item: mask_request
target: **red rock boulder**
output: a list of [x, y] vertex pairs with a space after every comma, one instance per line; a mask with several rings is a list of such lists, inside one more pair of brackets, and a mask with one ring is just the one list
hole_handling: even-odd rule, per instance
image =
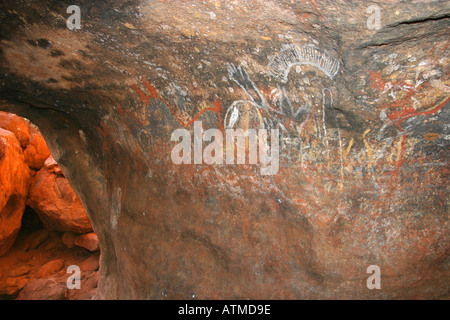
[[97, 236], [95, 233], [91, 232], [92, 233], [89, 233], [77, 236], [74, 240], [74, 244], [77, 246], [84, 248], [92, 252], [95, 252], [100, 250], [99, 245], [99, 241]]
[[64, 175], [58, 164], [51, 155], [45, 160], [44, 165], [48, 172], [57, 174], [58, 175], [64, 176]]
[[6, 253], [14, 243], [21, 225], [21, 221], [25, 206], [30, 183], [31, 172], [25, 162], [21, 146], [15, 136], [12, 132], [0, 129], [0, 256]]
[[45, 166], [37, 172], [32, 181], [28, 198], [27, 203], [39, 216], [42, 222], [46, 228], [64, 232], [70, 231], [77, 233], [84, 233], [91, 232], [92, 228], [89, 219], [81, 202], [70, 186], [66, 178], [53, 172], [49, 172]]
[[18, 296], [16, 300], [65, 300], [67, 296], [68, 290], [66, 285], [58, 282], [55, 278], [44, 278], [42, 279], [35, 279], [28, 282]]
[[33, 169], [38, 170], [43, 167], [46, 160], [50, 155], [50, 152], [44, 139], [38, 130], [31, 128], [30, 133], [31, 131], [31, 138], [30, 142], [24, 151], [25, 159], [28, 166]]
[[25, 119], [14, 114], [4, 112], [0, 112], [0, 128], [2, 128], [13, 133], [16, 137], [19, 142], [22, 149], [26, 148], [30, 142], [31, 138], [30, 133], [30, 127], [29, 123]]

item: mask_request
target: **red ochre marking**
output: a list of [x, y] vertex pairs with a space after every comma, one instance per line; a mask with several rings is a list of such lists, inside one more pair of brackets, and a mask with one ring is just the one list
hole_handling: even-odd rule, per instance
[[405, 106], [402, 110], [396, 111], [392, 111], [388, 116], [388, 118], [392, 121], [399, 127], [403, 121], [404, 121], [412, 117], [420, 115], [428, 115], [436, 113], [438, 111], [450, 101], [450, 97], [449, 97], [442, 103], [436, 107], [429, 110], [418, 112], [413, 108], [409, 106]]
[[[409, 105], [410, 99], [414, 96], [415, 92], [410, 90], [405, 97], [401, 99], [397, 100], [388, 105], [388, 109], [401, 108], [401, 110], [392, 110], [388, 117], [398, 127], [400, 131], [404, 131], [401, 127], [402, 122], [412, 117], [420, 115], [428, 115], [433, 114], [440, 110], [444, 105], [450, 101], [450, 97], [448, 98], [442, 103], [436, 107], [429, 110], [419, 112]], [[383, 91], [387, 82], [383, 80], [380, 74], [374, 71], [369, 70], [368, 72], [370, 76], [372, 89], [378, 90]], [[406, 84], [394, 81], [390, 83], [394, 86], [402, 86]], [[420, 88], [424, 85], [422, 84], [416, 88]]]
[[[174, 109], [164, 98], [160, 96], [156, 89], [144, 78], [141, 79], [150, 94], [146, 95], [141, 89], [134, 85], [132, 87], [136, 92], [147, 107], [150, 102], [153, 98], [159, 100], [165, 104], [169, 109], [173, 115], [176, 120], [185, 128], [190, 127], [201, 115], [207, 111], [213, 112], [218, 116], [219, 122], [220, 130], [223, 131], [223, 127], [222, 120], [220, 115], [221, 107], [221, 101], [217, 97], [213, 107], [203, 109], [190, 121], [186, 123], [178, 117]], [[148, 118], [147, 109], [146, 107], [145, 113], [145, 117], [143, 122], [138, 119], [135, 115], [130, 112], [126, 111], [119, 105], [119, 112], [122, 114], [126, 112], [130, 114], [136, 121], [142, 125], [148, 124]]]

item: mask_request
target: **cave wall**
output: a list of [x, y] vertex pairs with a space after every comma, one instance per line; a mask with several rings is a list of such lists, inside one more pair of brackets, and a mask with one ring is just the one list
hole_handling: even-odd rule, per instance
[[[102, 248], [99, 298], [143, 299], [188, 298], [286, 299], [345, 298], [442, 298], [448, 296], [448, 257], [449, 247], [447, 161], [449, 134], [449, 3], [445, 1], [371, 1], [381, 12], [380, 27], [373, 28], [368, 2], [357, 1], [302, 0], [194, 1], [32, 1], [10, 1], [0, 4], [0, 46], [1, 62], [0, 109], [27, 117], [40, 128], [56, 161], [84, 204]], [[194, 134], [194, 120], [201, 121], [203, 128], [279, 129], [280, 135], [280, 164], [277, 173], [263, 176], [260, 165], [175, 164], [171, 159], [173, 130], [185, 128]], [[382, 290], [369, 290], [366, 285], [369, 265], [378, 265], [382, 273]], [[69, 30], [67, 8], [74, 3], [81, 8], [81, 29]]]

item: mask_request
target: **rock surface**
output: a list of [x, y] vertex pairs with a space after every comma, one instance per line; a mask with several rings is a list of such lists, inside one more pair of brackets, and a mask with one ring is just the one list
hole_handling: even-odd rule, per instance
[[43, 278], [56, 273], [60, 271], [64, 266], [64, 260], [62, 259], [56, 259], [58, 260], [53, 260], [47, 263], [42, 266], [36, 271], [35, 276], [38, 278]]
[[[67, 2], [38, 0], [31, 3], [15, 0], [0, 3], [1, 109], [25, 116], [40, 128], [56, 160], [83, 201], [102, 248], [98, 293], [100, 298], [147, 299], [173, 298], [228, 299], [371, 299], [448, 298], [449, 279], [448, 254], [450, 248], [448, 199], [449, 97], [449, 1], [392, 0], [356, 1], [308, 0], [196, 1], [136, 1], [80, 2], [82, 29], [70, 30], [67, 26]], [[171, 140], [173, 130], [186, 128], [192, 136], [195, 120], [202, 121], [203, 128], [279, 129], [280, 165], [277, 174], [261, 175], [262, 165], [175, 164], [170, 155], [177, 142]], [[381, 290], [369, 290], [366, 284], [368, 266], [380, 266], [382, 283]], [[41, 179], [51, 177], [41, 168]]]
[[65, 232], [62, 237], [62, 241], [67, 248], [73, 248], [75, 245], [75, 239], [78, 235], [78, 234], [71, 232]]
[[21, 292], [17, 298], [17, 300], [63, 300], [67, 297], [68, 291], [67, 286], [58, 283], [55, 279], [49, 278], [45, 278], [41, 279], [36, 279], [31, 281], [26, 284]]
[[27, 204], [30, 207], [38, 214], [43, 224], [49, 229], [57, 230], [63, 232], [70, 231], [78, 233], [84, 233], [92, 231], [92, 227], [81, 202], [74, 192], [65, 178], [49, 171], [45, 166], [33, 177], [28, 197]]
[[14, 133], [22, 148], [25, 149], [29, 144], [31, 140], [30, 131], [30, 125], [25, 119], [14, 114], [4, 112], [0, 112], [0, 128], [2, 128], [13, 133]]
[[[87, 300], [96, 298], [99, 264], [99, 252], [92, 253], [87, 250], [76, 247], [69, 250], [63, 243], [59, 232], [46, 231], [47, 237], [42, 244], [27, 251], [23, 250], [31, 238], [36, 238], [39, 233], [27, 234], [22, 231], [15, 244], [5, 255], [0, 257], [0, 299], [37, 300], [76, 300], [80, 299]], [[67, 284], [68, 277], [74, 274], [67, 269], [72, 265], [80, 266], [81, 289], [68, 289]]]
[[58, 175], [63, 175], [62, 171], [57, 163], [51, 155], [45, 160], [44, 165], [48, 172], [57, 174]]
[[9, 277], [15, 278], [18, 277], [26, 275], [30, 273], [31, 272], [31, 268], [29, 266], [23, 265], [15, 269], [9, 273]]
[[[50, 154], [45, 141], [40, 132], [23, 118], [9, 113], [0, 112], [0, 125], [6, 129], [0, 129], [0, 167], [3, 173], [0, 182], [0, 207], [2, 215], [0, 221], [0, 255], [5, 253], [13, 244], [21, 225], [21, 220], [25, 207], [24, 199], [34, 208], [39, 208], [41, 218], [49, 229], [82, 233], [93, 231], [84, 208], [65, 178], [63, 173], [58, 164]], [[25, 244], [25, 250], [34, 249], [48, 238], [48, 231], [40, 230], [30, 235]], [[34, 188], [29, 189], [31, 180]], [[39, 170], [44, 169], [36, 174], [34, 170]], [[21, 146], [19, 139], [24, 142]]]
[[21, 147], [14, 134], [0, 128], [0, 256], [6, 253], [14, 243], [21, 225], [21, 221], [24, 210], [29, 188], [31, 173], [27, 165], [25, 164], [24, 157]]
[[35, 249], [45, 242], [48, 238], [49, 238], [50, 234], [48, 230], [43, 229], [34, 232], [27, 236], [27, 237], [24, 242], [24, 247], [22, 248], [26, 251], [27, 251], [31, 249]]
[[84, 235], [79, 235], [74, 239], [74, 243], [75, 245], [86, 249], [92, 252], [95, 252], [100, 250], [98, 237], [95, 233], [91, 232], [92, 233], [82, 234]]
[[50, 152], [48, 149], [45, 141], [41, 134], [36, 130], [32, 129], [31, 139], [29, 144], [24, 151], [25, 159], [28, 166], [33, 169], [37, 170], [41, 169], [44, 165], [45, 161], [50, 157]]

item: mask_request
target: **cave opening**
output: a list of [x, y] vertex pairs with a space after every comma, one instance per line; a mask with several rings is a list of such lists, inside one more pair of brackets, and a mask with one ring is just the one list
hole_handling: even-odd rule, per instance
[[39, 218], [36, 212], [30, 207], [26, 205], [25, 208], [22, 218], [21, 225], [18, 236], [18, 238], [25, 237], [30, 234], [38, 230], [44, 229], [45, 228], [43, 224]]
[[51, 154], [39, 129], [28, 120], [11, 113], [0, 112], [0, 300], [26, 300], [53, 299], [62, 300], [93, 299], [96, 293], [98, 279], [100, 251], [98, 238], [95, 234], [84, 206], [70, 185], [63, 172]]

